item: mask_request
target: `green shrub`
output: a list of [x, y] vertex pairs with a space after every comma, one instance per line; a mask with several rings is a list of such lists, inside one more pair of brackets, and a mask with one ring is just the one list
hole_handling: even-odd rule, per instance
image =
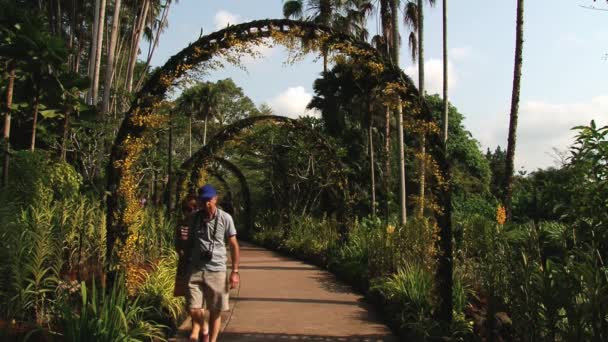
[[3, 194], [2, 199], [5, 202], [12, 202], [23, 207], [39, 202], [44, 203], [50, 203], [54, 200], [62, 200], [69, 199], [77, 195], [82, 184], [82, 177], [73, 167], [64, 162], [55, 162], [46, 152], [15, 151], [12, 157], [9, 171], [10, 179], [7, 187]]
[[67, 299], [62, 303], [61, 314], [58, 320], [58, 325], [60, 329], [61, 339], [67, 341], [83, 341], [87, 340], [98, 341], [137, 341], [154, 339], [164, 341], [162, 330], [163, 326], [144, 319], [144, 313], [152, 308], [142, 306], [137, 298], [129, 300], [123, 279], [119, 278], [107, 293], [104, 288], [98, 289], [94, 281], [89, 289], [83, 281], [80, 286], [80, 301], [76, 307]]
[[101, 271], [105, 249], [105, 216], [99, 204], [91, 200], [82, 197], [48, 204], [37, 203], [23, 210], [17, 210], [17, 214], [1, 212], [0, 239], [0, 257], [3, 261], [0, 265], [0, 272], [5, 275], [0, 282], [0, 298], [3, 304], [0, 310], [1, 317], [23, 321], [36, 321], [39, 325], [49, 321], [49, 313], [53, 306], [57, 286], [62, 283], [62, 278], [75, 274], [91, 276]]
[[432, 293], [433, 283], [433, 274], [420, 265], [414, 263], [406, 264], [394, 274], [388, 277], [382, 277], [377, 279], [372, 282], [371, 290], [379, 292], [389, 303], [389, 314], [397, 317], [400, 327], [404, 330], [408, 337], [416, 340], [420, 340], [429, 336], [433, 331], [437, 329], [437, 323], [432, 319], [433, 307]]
[[142, 284], [138, 291], [141, 304], [151, 308], [150, 310], [145, 313], [145, 317], [164, 324], [174, 330], [184, 317], [185, 311], [185, 303], [183, 297], [176, 297], [173, 295], [178, 258], [176, 253], [172, 250], [163, 250], [163, 256], [152, 268], [145, 276]]

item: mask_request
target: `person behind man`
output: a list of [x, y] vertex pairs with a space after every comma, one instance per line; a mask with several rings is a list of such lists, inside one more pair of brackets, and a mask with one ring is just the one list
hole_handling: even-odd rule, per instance
[[221, 324], [221, 312], [228, 310], [228, 291], [226, 266], [227, 262], [226, 239], [230, 247], [232, 267], [229, 279], [230, 288], [235, 288], [239, 282], [238, 266], [239, 262], [239, 247], [236, 236], [237, 232], [232, 218], [229, 214], [217, 207], [217, 190], [212, 186], [208, 184], [199, 189], [199, 205], [200, 209], [195, 215], [189, 228], [181, 232], [192, 238], [187, 299], [192, 319], [192, 329], [190, 340], [197, 341], [203, 324], [203, 303], [205, 302], [209, 312], [209, 338], [211, 342], [216, 342]]

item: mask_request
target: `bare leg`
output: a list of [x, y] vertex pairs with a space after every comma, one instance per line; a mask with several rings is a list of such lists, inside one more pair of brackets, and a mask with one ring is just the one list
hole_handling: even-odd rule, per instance
[[190, 312], [192, 320], [192, 329], [190, 337], [190, 341], [198, 341], [199, 334], [201, 329], [201, 327], [203, 324], [203, 313], [202, 309], [191, 309]]
[[209, 328], [210, 342], [216, 342], [219, 334], [219, 331], [221, 327], [221, 311], [213, 311], [209, 310], [210, 314], [209, 323]]

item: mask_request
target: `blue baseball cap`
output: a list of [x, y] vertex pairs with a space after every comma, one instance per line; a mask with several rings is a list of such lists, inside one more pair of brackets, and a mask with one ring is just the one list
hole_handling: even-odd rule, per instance
[[200, 200], [205, 201], [209, 200], [216, 196], [217, 196], [217, 191], [212, 185], [208, 184], [205, 185], [199, 189], [198, 193], [199, 197]]

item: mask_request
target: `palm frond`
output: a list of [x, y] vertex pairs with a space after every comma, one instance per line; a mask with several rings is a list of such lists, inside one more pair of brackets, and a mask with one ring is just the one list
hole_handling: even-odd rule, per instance
[[405, 6], [404, 11], [404, 23], [409, 30], [413, 32], [417, 32], [419, 27], [419, 21], [418, 23], [419, 16], [418, 11], [418, 7], [416, 3], [411, 1], [408, 1]]
[[303, 18], [303, 11], [304, 9], [302, 0], [289, 0], [284, 2], [283, 9], [283, 14], [285, 18], [300, 20]]
[[418, 43], [417, 36], [414, 32], [410, 32], [408, 39], [408, 44], [410, 49], [412, 61], [415, 62], [417, 58], [418, 47]]

